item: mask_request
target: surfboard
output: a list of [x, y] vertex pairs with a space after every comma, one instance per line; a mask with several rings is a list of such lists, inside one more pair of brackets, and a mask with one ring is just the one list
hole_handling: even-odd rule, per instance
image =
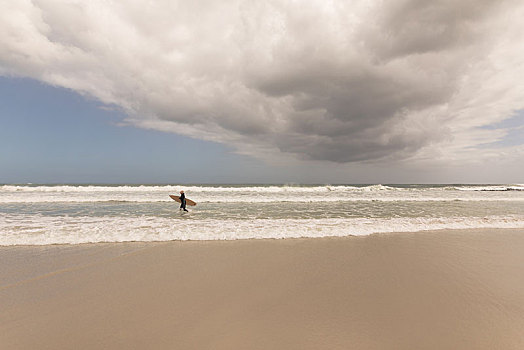
[[[186, 199], [186, 204], [190, 206], [196, 206], [197, 203], [187, 198]], [[181, 203], [179, 196], [173, 195], [169, 195], [169, 197], [176, 201], [176, 202]]]

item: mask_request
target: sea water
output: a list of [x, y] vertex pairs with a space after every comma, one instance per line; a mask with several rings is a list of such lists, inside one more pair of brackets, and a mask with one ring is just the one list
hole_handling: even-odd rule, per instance
[[[203, 185], [0, 185], [0, 245], [22, 245], [73, 244], [93, 242], [158, 241], [181, 240], [221, 240], [344, 236], [394, 232], [414, 232], [428, 230], [478, 228], [524, 228], [524, 184], [509, 185]], [[179, 204], [169, 198], [168, 194], [176, 194], [183, 189], [188, 197], [199, 204], [195, 207], [189, 207], [190, 213], [179, 212]]]

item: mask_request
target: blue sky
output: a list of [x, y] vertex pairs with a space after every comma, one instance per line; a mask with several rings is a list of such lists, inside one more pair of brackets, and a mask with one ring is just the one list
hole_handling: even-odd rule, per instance
[[[115, 108], [104, 108], [103, 104], [66, 89], [53, 87], [30, 79], [0, 77], [0, 150], [0, 183], [61, 183], [65, 182], [84, 183], [98, 182], [105, 183], [153, 183], [232, 182], [244, 180], [253, 175], [262, 164], [249, 158], [233, 154], [227, 147], [220, 144], [198, 140], [175, 134], [120, 125], [126, 116]], [[234, 174], [241, 171], [246, 174], [244, 178]], [[255, 176], [259, 181], [264, 179]]]

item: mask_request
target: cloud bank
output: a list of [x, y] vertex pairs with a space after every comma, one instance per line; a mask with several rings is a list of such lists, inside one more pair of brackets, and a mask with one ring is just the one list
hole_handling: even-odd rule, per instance
[[[52, 85], [68, 88], [126, 110], [129, 124], [172, 132], [231, 145], [237, 152], [269, 159], [281, 154], [304, 160], [323, 160], [341, 163], [367, 161], [436, 158], [459, 161], [479, 157], [478, 147], [502, 140], [510, 130], [485, 128], [507, 119], [524, 106], [524, 23], [524, 2], [508, 0], [421, 1], [417, 0], [367, 1], [179, 1], [56, 1], [0, 1], [0, 75], [33, 78]], [[481, 155], [523, 151], [517, 145], [510, 149], [499, 148]]]

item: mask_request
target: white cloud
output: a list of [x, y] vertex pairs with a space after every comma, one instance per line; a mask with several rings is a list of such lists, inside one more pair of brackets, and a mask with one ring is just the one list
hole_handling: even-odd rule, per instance
[[175, 132], [231, 145], [241, 153], [267, 158], [288, 154], [299, 159], [345, 162], [404, 159], [421, 160], [437, 157], [444, 162], [479, 161], [498, 152], [522, 152], [518, 146], [480, 153], [475, 147], [502, 139], [507, 131], [479, 128], [511, 117], [516, 110], [524, 108], [524, 32], [524, 4], [520, 1], [479, 0], [422, 2], [413, 0], [375, 1], [229, 1], [225, 2], [123, 1], [5, 1], [0, 2], [0, 74], [29, 77], [54, 85], [69, 88], [122, 108], [128, 113], [130, 123], [143, 127]]

